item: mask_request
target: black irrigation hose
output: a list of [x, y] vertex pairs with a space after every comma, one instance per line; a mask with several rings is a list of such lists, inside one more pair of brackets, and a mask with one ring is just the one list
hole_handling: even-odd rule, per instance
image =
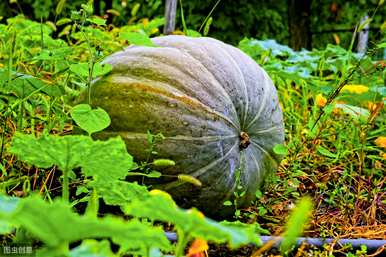
[[[368, 251], [375, 251], [382, 247], [386, 247], [386, 240], [379, 240], [361, 239], [363, 238], [355, 239], [336, 239], [328, 238], [324, 239], [320, 238], [298, 237], [296, 244], [297, 247], [301, 245], [302, 243], [306, 243], [320, 248], [325, 244], [329, 244], [334, 243], [339, 246], [350, 245], [355, 249], [361, 248], [361, 245], [366, 245]], [[282, 237], [268, 236], [260, 236], [261, 240], [262, 240], [263, 244], [269, 241], [275, 241], [273, 248], [279, 248], [280, 244], [283, 239]], [[164, 232], [169, 240], [174, 242], [177, 241], [177, 235], [172, 232]], [[386, 249], [382, 250], [386, 253]]]

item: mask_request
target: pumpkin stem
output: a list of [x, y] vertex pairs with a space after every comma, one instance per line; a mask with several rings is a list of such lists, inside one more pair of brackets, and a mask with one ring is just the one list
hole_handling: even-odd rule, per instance
[[241, 132], [239, 138], [240, 138], [240, 142], [239, 145], [240, 150], [246, 149], [249, 146], [250, 142], [249, 135], [245, 132]]

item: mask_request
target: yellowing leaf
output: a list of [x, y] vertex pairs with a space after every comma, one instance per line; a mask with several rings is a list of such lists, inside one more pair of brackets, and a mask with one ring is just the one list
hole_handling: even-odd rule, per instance
[[170, 200], [172, 200], [172, 199], [171, 195], [164, 191], [158, 189], [154, 189], [150, 191], [149, 194], [154, 196], [155, 195], [161, 195], [161, 196]]
[[376, 145], [382, 148], [386, 148], [386, 136], [381, 136], [379, 137], [374, 141]]
[[205, 253], [203, 253], [209, 249], [209, 247], [206, 240], [200, 239], [195, 239], [189, 249], [188, 252], [187, 256], [190, 257], [201, 257], [205, 256]]
[[322, 94], [318, 94], [315, 99], [316, 105], [319, 107], [324, 107], [326, 105], [327, 101], [328, 100], [324, 97], [323, 96]]
[[362, 85], [345, 85], [342, 89], [343, 93], [345, 91], [351, 93], [361, 94], [366, 92], [370, 89], [366, 86]]
[[368, 102], [367, 106], [369, 111], [372, 112], [375, 110], [376, 110], [377, 106], [377, 104], [372, 102]]
[[339, 45], [341, 41], [339, 36], [335, 33], [334, 32], [333, 37], [334, 39], [336, 44]]

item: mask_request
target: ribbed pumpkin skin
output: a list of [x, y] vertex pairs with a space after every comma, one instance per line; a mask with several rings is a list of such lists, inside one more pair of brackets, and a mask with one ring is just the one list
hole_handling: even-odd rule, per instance
[[[161, 132], [165, 136], [164, 140], [156, 145], [158, 155], [153, 158], [167, 158], [176, 161], [176, 166], [162, 170], [163, 174], [171, 175], [188, 174], [203, 182], [200, 188], [186, 182], [174, 187], [169, 182], [178, 180], [169, 176], [157, 181], [158, 187], [165, 188], [183, 206], [195, 206], [209, 215], [223, 215], [231, 210], [223, 205], [224, 201], [232, 199], [235, 191], [246, 191], [244, 197], [238, 200], [239, 207], [245, 205], [254, 199], [255, 193], [265, 174], [276, 169], [278, 160], [272, 150], [275, 145], [284, 142], [284, 131], [281, 111], [276, 91], [268, 75], [249, 57], [236, 48], [211, 38], [191, 38], [183, 36], [165, 36], [152, 39], [158, 47], [146, 47], [132, 46], [107, 58], [106, 62], [112, 64], [114, 70], [106, 76], [97, 80], [92, 86], [92, 104], [103, 108], [111, 115], [112, 125], [97, 137], [103, 138], [119, 135], [125, 140], [129, 152], [138, 160], [146, 160], [148, 156], [146, 134], [149, 129], [153, 134]], [[244, 149], [239, 148], [241, 132], [246, 132], [250, 139], [250, 145]], [[238, 173], [240, 178], [237, 184]]]

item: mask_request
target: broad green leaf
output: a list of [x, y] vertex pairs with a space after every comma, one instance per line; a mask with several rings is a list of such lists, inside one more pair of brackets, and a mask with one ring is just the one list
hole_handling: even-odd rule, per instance
[[14, 228], [14, 225], [13, 227], [12, 223], [5, 221], [0, 219], [0, 235], [7, 234], [11, 233]]
[[135, 199], [142, 200], [148, 197], [148, 192], [147, 188], [136, 183], [130, 183], [125, 181], [121, 181], [115, 180], [117, 181], [96, 181], [89, 184], [94, 187], [102, 198], [106, 204], [111, 205], [122, 206], [126, 206], [131, 203]]
[[69, 254], [70, 257], [110, 257], [117, 256], [112, 253], [110, 246], [110, 243], [106, 240], [99, 241], [93, 240], [84, 240], [81, 245], [77, 246], [78, 247], [73, 248]]
[[70, 70], [77, 75], [85, 78], [89, 76], [89, 64], [87, 63], [79, 63], [77, 64], [71, 64], [70, 66]]
[[200, 37], [202, 36], [201, 33], [198, 32], [198, 31], [187, 29], [186, 31], [186, 35], [190, 37]]
[[97, 179], [104, 182], [116, 180], [125, 178], [131, 168], [133, 164], [133, 157], [127, 153], [126, 146], [124, 142], [119, 136], [115, 138], [111, 138], [106, 141], [92, 141], [92, 146], [89, 151], [85, 159], [81, 161], [80, 167], [82, 168], [82, 172], [87, 176], [92, 176]]
[[296, 242], [297, 238], [301, 235], [311, 216], [312, 212], [312, 200], [308, 197], [303, 197], [296, 206], [292, 212], [286, 224], [286, 228], [283, 236], [283, 240], [280, 247], [282, 252], [289, 250], [292, 245]]
[[33, 60], [38, 60], [55, 61], [59, 61], [64, 59], [70, 55], [73, 50], [69, 47], [59, 47], [61, 48], [49, 49], [44, 49], [37, 55], [33, 57]]
[[112, 69], [112, 65], [107, 63], [101, 63], [97, 62], [99, 63], [95, 63], [93, 69], [93, 78], [97, 78], [96, 77], [105, 75], [111, 71]]
[[336, 158], [337, 156], [337, 155], [331, 152], [327, 149], [319, 145], [316, 148], [319, 153], [325, 156], [332, 158]]
[[89, 136], [61, 136], [47, 135], [37, 138], [32, 135], [27, 135], [16, 133], [13, 138], [12, 145], [10, 151], [18, 156], [22, 160], [32, 165], [43, 168], [48, 168], [52, 166], [57, 165], [61, 171], [66, 169], [71, 170], [77, 167], [81, 167], [83, 173], [87, 176], [92, 176], [101, 180], [109, 181], [124, 178], [131, 167], [133, 162], [132, 156], [128, 154], [124, 143], [121, 138], [111, 138], [106, 141], [93, 141]]
[[89, 136], [90, 134], [100, 131], [106, 128], [110, 125], [111, 121], [109, 116], [107, 112], [101, 108], [92, 109], [90, 105], [86, 104], [80, 104], [73, 107], [71, 111], [71, 116], [78, 126], [84, 130], [88, 132]]
[[[36, 196], [25, 198], [20, 200], [16, 209], [12, 213], [0, 211], [0, 217], [3, 216], [3, 220], [8, 221], [20, 226], [45, 243], [49, 247], [56, 247], [64, 243], [68, 243], [90, 238], [110, 238], [115, 242], [128, 249], [139, 247], [149, 247], [154, 246], [166, 250], [170, 250], [170, 245], [162, 230], [163, 229], [151, 227], [134, 220], [128, 222], [118, 218], [108, 216], [103, 218], [99, 218], [88, 216], [82, 216], [72, 211], [69, 205], [61, 201], [54, 201], [51, 205]], [[0, 200], [0, 206], [3, 205], [3, 201], [7, 198], [3, 196]]]
[[119, 36], [120, 38], [121, 39], [129, 41], [132, 44], [142, 46], [155, 46], [154, 44], [146, 34], [144, 34], [137, 32], [121, 32]]
[[62, 95], [61, 89], [57, 86], [30, 75], [25, 74], [16, 72], [12, 72], [12, 79], [10, 84], [5, 84], [8, 79], [8, 71], [3, 69], [0, 73], [0, 83], [6, 85], [0, 89], [3, 92], [7, 93], [14, 92], [18, 97], [22, 98], [27, 97], [35, 93], [42, 92], [50, 96], [57, 97]]
[[288, 148], [284, 145], [280, 144], [276, 144], [278, 145], [275, 145], [273, 149], [274, 153], [278, 154], [279, 155], [287, 155], [288, 153]]
[[9, 215], [15, 212], [17, 209], [19, 205], [20, 199], [15, 197], [7, 197], [1, 194], [0, 195], [0, 218], [5, 215]]
[[[88, 78], [89, 74], [91, 70], [89, 63], [79, 63], [77, 64], [72, 64], [70, 65], [70, 69], [72, 72], [80, 77], [84, 78]], [[112, 66], [109, 64], [94, 63], [92, 69], [92, 78], [95, 78], [106, 74], [112, 70]]]
[[154, 220], [166, 222], [174, 224], [178, 229], [195, 238], [201, 238], [205, 240], [220, 243], [229, 243], [230, 246], [234, 248], [245, 244], [252, 243], [261, 244], [260, 240], [258, 236], [255, 232], [253, 226], [238, 226], [226, 224], [221, 224], [205, 217], [203, 214], [195, 209], [185, 210], [178, 208], [170, 196], [165, 192], [158, 190], [153, 190], [150, 193], [148, 198], [133, 201], [130, 205], [123, 207], [124, 212], [135, 217], [145, 217]]

